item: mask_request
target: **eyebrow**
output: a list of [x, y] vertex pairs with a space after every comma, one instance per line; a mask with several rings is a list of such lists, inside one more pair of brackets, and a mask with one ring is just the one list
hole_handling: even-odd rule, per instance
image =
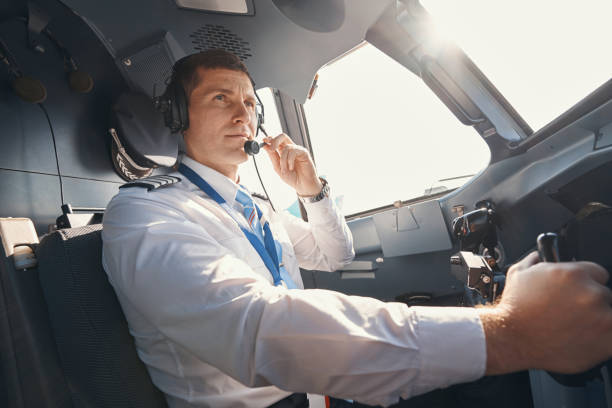
[[[216, 88], [205, 92], [203, 95], [209, 95], [213, 93], [222, 93], [234, 95], [236, 92], [230, 89], [222, 88]], [[256, 96], [254, 94], [252, 95], [247, 95], [249, 99], [256, 100]]]
[[206, 95], [213, 93], [219, 93], [234, 94], [235, 92], [229, 89], [223, 88], [216, 88], [205, 92], [205, 96]]

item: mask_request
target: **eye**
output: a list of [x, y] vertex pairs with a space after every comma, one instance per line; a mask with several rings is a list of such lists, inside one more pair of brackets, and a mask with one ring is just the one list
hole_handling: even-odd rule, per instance
[[253, 101], [249, 100], [248, 100], [246, 102], [245, 100], [245, 105], [250, 108], [254, 108], [255, 107], [255, 103]]
[[215, 100], [217, 100], [221, 101], [225, 100], [225, 95], [221, 94], [218, 94], [214, 96]]

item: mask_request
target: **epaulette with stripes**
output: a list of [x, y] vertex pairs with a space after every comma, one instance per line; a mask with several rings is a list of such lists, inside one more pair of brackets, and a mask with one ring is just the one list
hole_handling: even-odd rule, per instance
[[181, 178], [176, 176], [162, 175], [157, 175], [135, 180], [134, 180], [120, 186], [119, 188], [140, 187], [144, 187], [149, 191], [164, 187], [180, 182]]

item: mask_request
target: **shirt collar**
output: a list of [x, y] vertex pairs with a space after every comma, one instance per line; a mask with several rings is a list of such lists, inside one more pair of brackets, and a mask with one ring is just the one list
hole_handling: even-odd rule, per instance
[[190, 168], [206, 181], [209, 185], [213, 187], [217, 192], [230, 206], [234, 206], [236, 194], [239, 186], [232, 180], [221, 173], [209, 167], [198, 162], [187, 156], [184, 156], [181, 162]]

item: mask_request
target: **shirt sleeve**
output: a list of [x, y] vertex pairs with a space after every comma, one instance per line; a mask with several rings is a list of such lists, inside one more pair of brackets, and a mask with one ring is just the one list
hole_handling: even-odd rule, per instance
[[354, 257], [354, 253], [352, 236], [344, 218], [331, 198], [327, 197], [317, 203], [304, 203], [308, 216], [308, 223], [285, 212], [281, 213], [282, 221], [291, 241], [300, 267], [305, 269], [323, 271], [334, 271], [350, 263]]
[[351, 296], [324, 290], [290, 290], [274, 286], [252, 271], [250, 267], [207, 233], [201, 226], [188, 221], [180, 213], [162, 203], [119, 199], [111, 202], [104, 217], [103, 242], [103, 263], [113, 285], [131, 304], [167, 338], [249, 387], [272, 385], [290, 391], [332, 395], [371, 404], [389, 405], [403, 398], [455, 383], [474, 380], [483, 375], [485, 366], [485, 344], [482, 326], [475, 310], [460, 308], [410, 308], [400, 303], [384, 303], [371, 298]]

